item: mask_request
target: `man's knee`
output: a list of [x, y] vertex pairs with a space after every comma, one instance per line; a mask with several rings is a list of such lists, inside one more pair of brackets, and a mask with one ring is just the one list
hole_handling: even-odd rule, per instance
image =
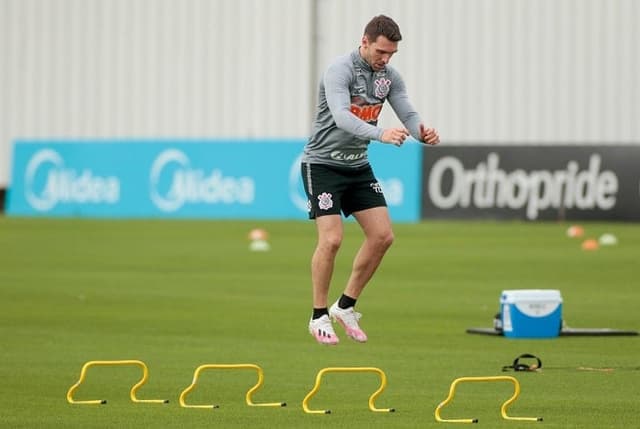
[[395, 239], [394, 232], [390, 229], [385, 229], [376, 232], [372, 237], [368, 238], [373, 241], [373, 242], [377, 248], [384, 250], [388, 249], [393, 243]]
[[389, 248], [393, 243], [395, 239], [394, 232], [391, 230], [386, 231], [386, 232], [382, 238], [382, 244], [387, 248]]
[[337, 253], [342, 243], [342, 234], [332, 232], [330, 233], [325, 233], [320, 236], [318, 246], [325, 251], [332, 253]]

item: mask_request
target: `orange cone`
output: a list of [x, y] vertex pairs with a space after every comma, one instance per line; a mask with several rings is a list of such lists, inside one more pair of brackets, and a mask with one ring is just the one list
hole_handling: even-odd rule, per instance
[[584, 234], [584, 229], [582, 226], [576, 225], [571, 225], [567, 230], [567, 236], [571, 238], [578, 237], [582, 237]]
[[588, 239], [582, 242], [582, 249], [586, 251], [593, 251], [598, 249], [599, 247], [598, 241], [594, 239]]

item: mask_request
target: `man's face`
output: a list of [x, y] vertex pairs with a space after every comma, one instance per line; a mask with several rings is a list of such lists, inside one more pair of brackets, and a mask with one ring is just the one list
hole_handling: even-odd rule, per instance
[[366, 62], [371, 66], [374, 71], [380, 71], [388, 64], [391, 58], [397, 51], [398, 42], [392, 42], [382, 35], [378, 36], [376, 40], [371, 43], [365, 34], [362, 39], [361, 45], [363, 49], [362, 55]]

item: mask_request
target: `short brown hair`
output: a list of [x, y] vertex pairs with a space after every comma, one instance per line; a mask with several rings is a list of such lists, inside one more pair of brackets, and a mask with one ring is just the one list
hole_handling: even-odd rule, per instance
[[392, 18], [384, 15], [378, 15], [371, 19], [371, 20], [366, 26], [364, 30], [364, 34], [370, 42], [375, 42], [380, 35], [385, 36], [390, 42], [398, 42], [402, 40], [402, 36], [398, 25]]

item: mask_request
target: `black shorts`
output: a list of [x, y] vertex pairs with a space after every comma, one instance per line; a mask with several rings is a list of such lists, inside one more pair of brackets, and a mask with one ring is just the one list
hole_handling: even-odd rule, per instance
[[380, 184], [375, 177], [370, 164], [360, 168], [344, 168], [320, 164], [312, 164], [302, 163], [301, 170], [304, 187], [308, 200], [309, 219], [314, 219], [319, 216], [343, 213], [347, 217], [354, 212], [375, 207], [387, 206]]

